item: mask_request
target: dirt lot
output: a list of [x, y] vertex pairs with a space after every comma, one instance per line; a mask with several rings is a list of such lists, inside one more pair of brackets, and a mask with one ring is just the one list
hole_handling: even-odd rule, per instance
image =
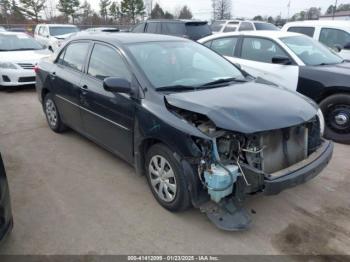
[[174, 214], [167, 211], [158, 205], [151, 194], [144, 177], [137, 176], [129, 165], [73, 131], [60, 135], [49, 130], [34, 90], [26, 90], [12, 93], [0, 92], [0, 148], [4, 158], [10, 186], [15, 224], [14, 230], [0, 250], [0, 254], [173, 254], [193, 253], [198, 254], [350, 254], [350, 146], [336, 144], [333, 160], [320, 176], [303, 185], [272, 197], [256, 196], [248, 201], [247, 206], [255, 211], [252, 228], [245, 232], [234, 233], [217, 230], [199, 210], [190, 210], [184, 213]]

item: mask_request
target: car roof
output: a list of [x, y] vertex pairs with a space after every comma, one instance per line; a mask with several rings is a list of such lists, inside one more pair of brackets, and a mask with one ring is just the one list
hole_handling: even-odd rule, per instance
[[260, 23], [269, 23], [264, 21], [251, 20], [235, 19], [231, 19], [229, 20], [215, 20], [212, 22], [245, 22]]
[[88, 32], [84, 31], [77, 34], [70, 38], [70, 40], [91, 40], [102, 41], [110, 43], [123, 44], [127, 44], [147, 42], [175, 41], [185, 41], [192, 42], [184, 38], [177, 37], [173, 36], [157, 34], [141, 33], [123, 33], [123, 32], [116, 34], [108, 32]]
[[212, 35], [211, 35], [199, 40], [199, 42], [203, 42], [218, 38], [232, 36], [248, 36], [265, 37], [273, 39], [276, 39], [284, 37], [295, 36], [299, 36], [302, 34], [292, 32], [278, 31], [259, 30], [261, 31], [244, 31], [238, 32], [220, 33]]
[[145, 22], [166, 22], [183, 23], [208, 23], [208, 22], [204, 20], [188, 19], [149, 19]]
[[39, 24], [36, 26], [42, 26], [57, 27], [76, 27], [76, 25], [66, 24]]
[[23, 32], [4, 31], [0, 31], [0, 35], [17, 35], [29, 37], [27, 36], [29, 35]]
[[285, 27], [294, 26], [332, 26], [349, 27], [350, 29], [350, 21], [331, 20], [309, 20], [307, 21], [302, 21], [290, 22], [285, 25]]

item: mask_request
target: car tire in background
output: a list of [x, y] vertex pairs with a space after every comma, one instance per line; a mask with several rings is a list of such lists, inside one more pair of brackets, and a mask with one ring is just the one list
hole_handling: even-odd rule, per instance
[[173, 153], [169, 148], [162, 144], [155, 144], [147, 151], [145, 162], [145, 169], [148, 183], [155, 198], [163, 207], [173, 212], [185, 210], [190, 207], [191, 203], [187, 180], [181, 168], [179, 161], [174, 157]]
[[43, 107], [46, 118], [49, 126], [54, 132], [59, 133], [64, 132], [67, 128], [61, 120], [59, 112], [52, 95], [49, 93], [45, 96], [44, 100]]
[[336, 94], [330, 96], [326, 98], [320, 103], [320, 107], [324, 115], [326, 125], [325, 126], [325, 130], [324, 137], [335, 141], [341, 143], [350, 144], [350, 94]]

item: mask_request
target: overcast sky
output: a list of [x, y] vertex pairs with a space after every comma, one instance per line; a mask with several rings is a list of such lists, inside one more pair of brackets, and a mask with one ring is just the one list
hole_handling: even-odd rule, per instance
[[[251, 18], [257, 15], [268, 16], [276, 16], [280, 14], [287, 19], [288, 13], [288, 9], [287, 7], [289, 0], [232, 0], [232, 13], [234, 17], [242, 17]], [[195, 18], [202, 19], [211, 19], [212, 15], [211, 0], [153, 0], [153, 5], [157, 2], [161, 5], [163, 9], [173, 12], [178, 7], [184, 5], [188, 5], [192, 11]], [[323, 13], [330, 5], [335, 3], [335, 0], [291, 0], [290, 13], [290, 17], [295, 13], [313, 6], [321, 7]], [[90, 0], [93, 8], [97, 10], [99, 9], [98, 4], [99, 0]], [[338, 4], [345, 3], [350, 3], [350, 0], [338, 0]], [[150, 0], [145, 0], [146, 2]]]

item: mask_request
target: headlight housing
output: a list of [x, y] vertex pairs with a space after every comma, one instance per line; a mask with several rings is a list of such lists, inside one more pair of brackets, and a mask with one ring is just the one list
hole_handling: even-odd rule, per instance
[[324, 117], [322, 112], [321, 109], [318, 109], [317, 114], [318, 120], [319, 118], [320, 126], [320, 132], [322, 136], [324, 135], [325, 123]]
[[17, 69], [16, 65], [10, 62], [0, 62], [0, 68], [5, 69]]

